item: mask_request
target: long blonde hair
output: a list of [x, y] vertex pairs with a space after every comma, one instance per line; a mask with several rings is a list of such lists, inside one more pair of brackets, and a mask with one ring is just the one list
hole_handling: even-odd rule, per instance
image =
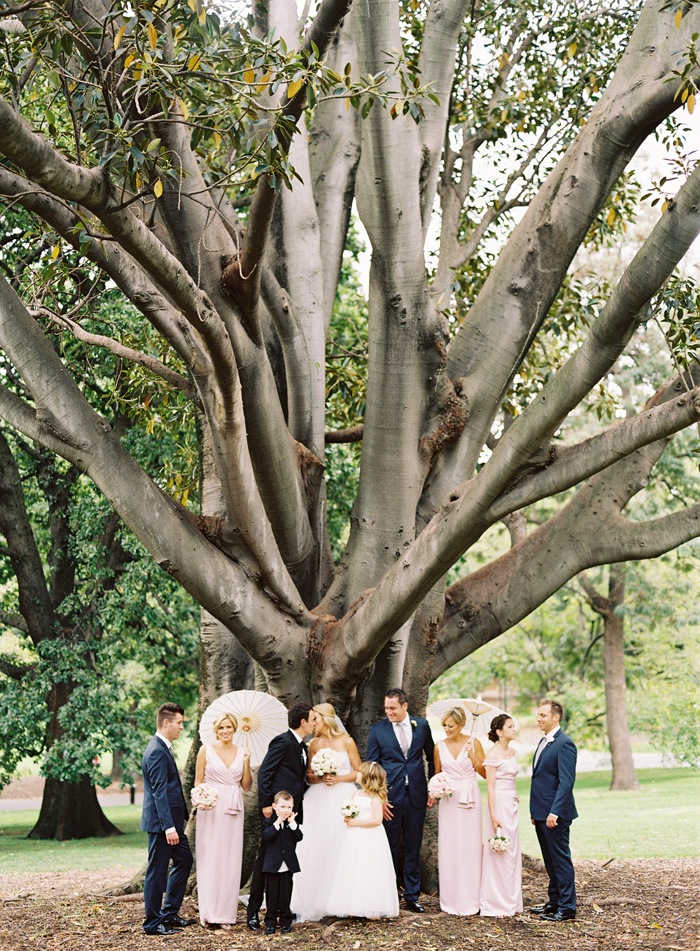
[[345, 735], [338, 727], [334, 707], [329, 703], [321, 703], [312, 708], [315, 714], [319, 716], [323, 722], [324, 726], [324, 730], [322, 735], [326, 735], [332, 739]]
[[360, 774], [360, 783], [363, 790], [369, 795], [378, 798], [384, 802], [388, 801], [387, 775], [385, 770], [377, 763], [372, 760], [361, 763], [359, 770]]

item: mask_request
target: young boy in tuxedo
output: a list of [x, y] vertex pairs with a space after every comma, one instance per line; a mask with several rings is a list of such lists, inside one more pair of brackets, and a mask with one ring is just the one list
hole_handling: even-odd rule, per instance
[[293, 916], [290, 907], [292, 888], [292, 875], [301, 870], [296, 854], [296, 844], [304, 837], [296, 819], [293, 797], [288, 791], [281, 790], [276, 793], [273, 802], [273, 816], [263, 821], [262, 836], [265, 846], [265, 858], [263, 870], [265, 874], [265, 893], [266, 899], [265, 934], [275, 934], [278, 918], [282, 934], [291, 932]]

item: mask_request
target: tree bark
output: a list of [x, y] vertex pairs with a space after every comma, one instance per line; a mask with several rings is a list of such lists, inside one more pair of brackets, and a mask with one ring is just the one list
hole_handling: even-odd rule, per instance
[[626, 589], [626, 570], [624, 565], [612, 565], [610, 569], [608, 599], [609, 608], [604, 615], [604, 647], [603, 652], [605, 672], [606, 720], [612, 763], [611, 790], [631, 790], [640, 788], [634, 765], [627, 715], [624, 637], [624, 608]]

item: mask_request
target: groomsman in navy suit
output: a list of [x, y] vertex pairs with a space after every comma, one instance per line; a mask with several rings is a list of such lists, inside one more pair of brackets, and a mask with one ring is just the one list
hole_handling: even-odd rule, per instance
[[[143, 927], [147, 935], [169, 935], [179, 933], [178, 929], [194, 924], [196, 919], [181, 918], [179, 913], [193, 861], [193, 857], [184, 829], [188, 814], [179, 774], [172, 749], [172, 742], [179, 737], [184, 721], [184, 709], [176, 703], [165, 703], [160, 706], [157, 716], [157, 731], [145, 751], [142, 762], [144, 787], [141, 829], [148, 832], [148, 858], [144, 884], [145, 921]], [[168, 875], [168, 868], [172, 861], [172, 867]]]
[[434, 743], [427, 720], [408, 715], [408, 697], [402, 689], [394, 688], [386, 692], [384, 706], [387, 719], [371, 726], [368, 742], [366, 760], [376, 762], [386, 770], [389, 790], [389, 803], [384, 806], [384, 823], [398, 879], [400, 881], [399, 846], [403, 834], [404, 858], [403, 877], [404, 899], [407, 908], [415, 912], [424, 912], [420, 900], [420, 854], [426, 810], [429, 800], [426, 776], [426, 759], [429, 777], [434, 773]]
[[559, 727], [564, 711], [557, 701], [542, 700], [537, 711], [538, 726], [544, 732], [534, 755], [530, 799], [531, 820], [535, 827], [549, 881], [548, 900], [544, 905], [533, 907], [529, 911], [548, 921], [562, 921], [574, 919], [576, 915], [575, 879], [569, 840], [571, 822], [578, 816], [573, 795], [576, 769], [577, 749], [574, 743]]

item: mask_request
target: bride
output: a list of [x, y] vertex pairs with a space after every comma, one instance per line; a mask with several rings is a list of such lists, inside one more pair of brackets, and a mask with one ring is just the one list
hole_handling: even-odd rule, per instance
[[[343, 729], [332, 705], [324, 702], [312, 708], [314, 736], [308, 750], [307, 780], [309, 787], [304, 797], [303, 839], [298, 843], [297, 852], [301, 871], [294, 875], [291, 909], [298, 920], [318, 920], [327, 915], [326, 902], [330, 883], [328, 874], [329, 858], [336, 855], [342, 838], [347, 832], [340, 806], [345, 801], [351, 799], [355, 790], [353, 785], [357, 780], [361, 760], [355, 742]], [[314, 755], [325, 748], [333, 750], [338, 754], [339, 766], [337, 774], [316, 775], [312, 767]]]

